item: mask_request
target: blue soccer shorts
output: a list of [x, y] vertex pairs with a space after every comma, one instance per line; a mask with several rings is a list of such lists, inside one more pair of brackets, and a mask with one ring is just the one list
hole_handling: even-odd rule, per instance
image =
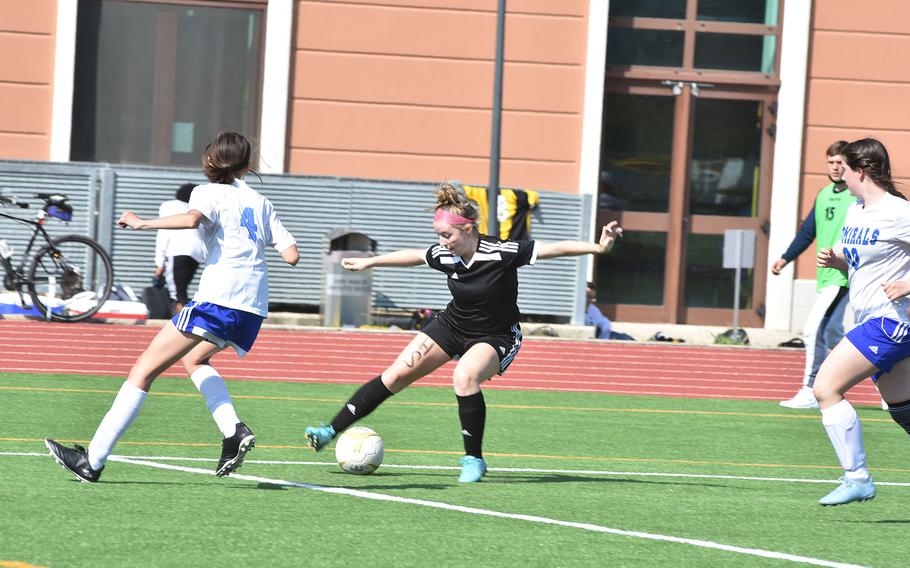
[[252, 348], [261, 326], [265, 318], [258, 315], [205, 302], [197, 303], [191, 300], [171, 321], [180, 331], [198, 336], [222, 348], [229, 346], [235, 350], [238, 356], [242, 357]]
[[883, 317], [868, 320], [850, 331], [845, 336], [880, 372], [872, 376], [873, 380], [877, 380], [879, 376], [890, 371], [895, 364], [910, 356], [910, 323], [895, 320]]

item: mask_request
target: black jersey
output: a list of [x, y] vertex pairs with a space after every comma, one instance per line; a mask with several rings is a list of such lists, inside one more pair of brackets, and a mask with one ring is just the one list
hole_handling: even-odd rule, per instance
[[436, 245], [427, 249], [425, 259], [429, 267], [448, 274], [448, 286], [453, 298], [444, 311], [444, 316], [461, 329], [473, 333], [505, 333], [521, 318], [517, 303], [518, 291], [517, 269], [522, 266], [535, 264], [537, 253], [537, 244], [534, 240], [504, 241], [485, 235], [480, 235], [478, 247], [470, 261], [466, 265], [461, 258], [442, 246]]

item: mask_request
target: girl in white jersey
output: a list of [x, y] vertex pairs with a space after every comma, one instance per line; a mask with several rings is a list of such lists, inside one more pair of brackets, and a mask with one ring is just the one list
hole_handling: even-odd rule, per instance
[[439, 237], [437, 245], [424, 249], [407, 249], [367, 258], [345, 258], [342, 262], [345, 268], [356, 271], [382, 266], [415, 266], [424, 264], [447, 275], [453, 299], [404, 349], [393, 363], [378, 376], [361, 387], [340, 410], [330, 425], [305, 428], [307, 444], [318, 451], [342, 431], [371, 412], [389, 397], [453, 359], [459, 359], [452, 376], [457, 401], [465, 452], [459, 482], [479, 482], [488, 469], [482, 453], [486, 408], [480, 385], [495, 375], [504, 373], [519, 351], [522, 337], [519, 322], [517, 269], [540, 259], [607, 252], [622, 232], [615, 221], [604, 227], [598, 242], [572, 241], [545, 243], [529, 240], [505, 240], [479, 234], [476, 225], [479, 212], [462, 191], [449, 184], [443, 184], [436, 190], [436, 210], [433, 226]]
[[895, 189], [888, 154], [884, 146], [875, 139], [862, 139], [846, 145], [843, 152], [846, 167], [844, 179], [849, 189], [858, 199], [848, 210], [840, 241], [836, 246], [819, 252], [817, 265], [848, 270], [850, 302], [857, 324], [832, 351], [820, 368], [813, 390], [821, 408], [822, 421], [845, 473], [842, 484], [818, 501], [821, 505], [829, 506], [869, 500], [875, 497], [875, 488], [867, 467], [861, 429], [857, 414], [843, 394], [870, 375], [875, 381], [893, 419], [910, 434], [910, 317], [908, 313], [910, 288], [910, 203]]
[[196, 187], [191, 195], [188, 212], [145, 221], [128, 210], [118, 220], [118, 226], [136, 229], [185, 229], [203, 226], [207, 257], [196, 296], [157, 335], [135, 363], [109, 411], [100, 424], [87, 450], [81, 446], [68, 448], [50, 439], [45, 440], [49, 452], [59, 464], [86, 483], [97, 481], [113, 446], [138, 415], [153, 382], [158, 375], [179, 360], [202, 395], [224, 437], [216, 475], [224, 476], [237, 469], [255, 442], [254, 434], [237, 416], [223, 379], [208, 360], [229, 345], [242, 357], [250, 349], [267, 314], [268, 300], [267, 268], [264, 254], [266, 245], [274, 247], [288, 264], [297, 265], [299, 257], [294, 238], [282, 225], [271, 203], [241, 179], [249, 171], [251, 145], [243, 136], [234, 132], [221, 132], [204, 150], [202, 160], [204, 172], [211, 183]]

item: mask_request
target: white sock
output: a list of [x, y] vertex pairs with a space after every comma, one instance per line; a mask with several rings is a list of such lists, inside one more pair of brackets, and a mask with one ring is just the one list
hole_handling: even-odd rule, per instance
[[845, 478], [867, 480], [870, 476], [866, 463], [866, 456], [863, 443], [861, 427], [856, 411], [847, 400], [843, 399], [835, 405], [821, 411], [823, 424], [840, 462], [845, 471]]
[[124, 382], [119, 391], [110, 409], [100, 423], [88, 447], [88, 458], [90, 466], [97, 471], [103, 468], [105, 462], [119, 438], [129, 427], [138, 415], [148, 394], [144, 391], [128, 382]]
[[192, 381], [204, 398], [207, 406], [220, 430], [225, 438], [233, 436], [236, 430], [236, 426], [240, 421], [236, 413], [224, 381], [215, 368], [208, 365], [203, 365], [191, 374]]

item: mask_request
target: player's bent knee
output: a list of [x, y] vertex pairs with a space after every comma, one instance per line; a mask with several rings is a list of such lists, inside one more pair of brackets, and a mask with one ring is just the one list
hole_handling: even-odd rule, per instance
[[888, 411], [894, 421], [898, 424], [910, 435], [910, 400], [904, 402], [893, 405], [889, 405]]
[[393, 393], [398, 393], [416, 380], [421, 376], [414, 376], [408, 369], [403, 370], [395, 366], [386, 369], [381, 375], [381, 378], [386, 387]]
[[812, 388], [813, 396], [818, 400], [824, 400], [827, 391], [821, 387], [817, 382]]
[[136, 387], [148, 393], [156, 377], [147, 373], [140, 369], [138, 369], [134, 366], [126, 380]]
[[205, 365], [209, 365], [210, 358], [201, 359], [197, 357], [193, 357], [189, 355], [180, 360], [185, 371], [190, 375], [201, 367]]
[[452, 376], [454, 391], [461, 396], [472, 394], [479, 390], [480, 382], [473, 375], [464, 372], [460, 372], [456, 369]]
[[819, 403], [823, 403], [838, 398], [840, 395], [837, 389], [827, 385], [823, 381], [822, 383], [816, 382], [813, 388], [813, 394]]

